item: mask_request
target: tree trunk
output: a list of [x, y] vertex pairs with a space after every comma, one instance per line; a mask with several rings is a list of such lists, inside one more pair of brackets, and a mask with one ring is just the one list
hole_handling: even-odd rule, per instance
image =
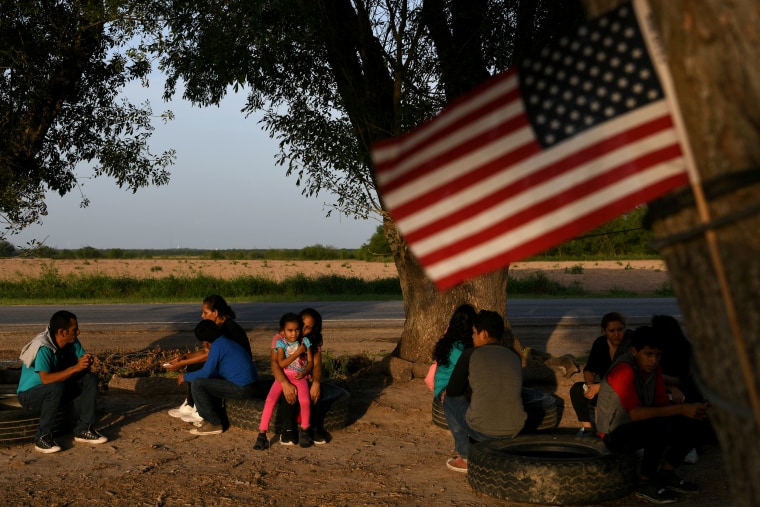
[[444, 332], [455, 309], [462, 304], [469, 303], [477, 309], [493, 310], [504, 316], [506, 309], [506, 295], [508, 272], [506, 268], [475, 278], [446, 291], [440, 292], [428, 278], [417, 260], [408, 249], [406, 243], [399, 236], [392, 221], [386, 219], [384, 226], [392, 248], [402, 290], [406, 319], [401, 339], [393, 355], [412, 362], [426, 362], [430, 361], [434, 345]]
[[[753, 394], [760, 391], [760, 310], [757, 296], [760, 291], [760, 216], [758, 208], [760, 196], [760, 73], [754, 63], [760, 60], [760, 6], [756, 0], [738, 0], [728, 3], [719, 0], [651, 2], [654, 20], [662, 36], [697, 165], [709, 203], [709, 212], [712, 219], [724, 219], [713, 230], [740, 328], [739, 339], [732, 332], [704, 232], [697, 228], [700, 222], [690, 190], [674, 193], [649, 207], [656, 243], [667, 265], [694, 348], [697, 363], [711, 406], [711, 418], [723, 450], [735, 506], [753, 506], [760, 495], [760, 432], [753, 408], [758, 403]], [[615, 5], [616, 1], [585, 0], [590, 16]], [[742, 357], [750, 367], [746, 370], [740, 366]]]

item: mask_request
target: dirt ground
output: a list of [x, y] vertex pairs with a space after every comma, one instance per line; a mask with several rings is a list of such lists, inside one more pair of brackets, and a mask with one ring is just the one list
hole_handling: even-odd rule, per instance
[[[156, 397], [113, 391], [101, 397], [98, 427], [111, 441], [98, 447], [72, 443], [71, 435], [62, 435], [58, 440], [65, 450], [48, 456], [35, 452], [30, 444], [1, 448], [0, 505], [47, 506], [109, 505], [198, 506], [274, 505], [317, 506], [396, 505], [509, 506], [514, 504], [472, 492], [465, 475], [449, 471], [444, 462], [454, 454], [451, 434], [431, 423], [431, 393], [419, 378], [406, 383], [393, 383], [376, 363], [347, 381], [352, 396], [351, 421], [346, 428], [332, 431], [330, 444], [303, 449], [276, 444], [266, 451], [252, 451], [256, 433], [232, 427], [220, 435], [200, 437], [189, 434], [190, 425], [168, 416], [165, 411], [182, 403], [181, 391]], [[702, 493], [682, 498], [680, 504], [704, 507], [731, 505], [719, 446], [710, 442], [696, 464], [682, 466], [682, 475], [701, 483]], [[340, 345], [341, 354], [373, 354], [388, 350], [389, 333], [400, 336], [400, 330], [378, 330], [376, 350], [368, 350], [364, 341], [360, 350], [351, 350], [351, 334], [357, 330], [325, 330], [325, 348], [329, 352], [331, 339]], [[608, 269], [624, 277], [633, 271], [640, 279], [651, 274], [654, 281], [641, 293], [651, 293], [668, 278], [662, 266], [637, 267], [584, 265], [583, 274], [566, 276], [579, 277], [592, 275], [595, 269]], [[558, 386], [537, 386], [565, 398], [570, 384], [581, 377], [577, 373], [568, 379], [558, 375]], [[578, 429], [568, 402], [558, 432], [573, 433]], [[603, 504], [613, 506], [640, 505], [632, 496]], [[565, 276], [565, 266], [544, 266], [558, 275]], [[629, 279], [618, 279], [609, 283], [629, 285]], [[147, 273], [166, 273], [170, 268], [152, 271]], [[359, 265], [351, 261], [351, 270], [359, 270]], [[517, 271], [529, 269], [521, 265], [513, 267]]]
[[[308, 277], [324, 275], [335, 275], [368, 279], [396, 277], [397, 273], [394, 263], [354, 261], [285, 261], [255, 260], [247, 261], [203, 260], [195, 258], [147, 259], [126, 260], [110, 259], [82, 260], [59, 260], [11, 258], [0, 260], [0, 280], [16, 280], [39, 277], [46, 273], [55, 272], [62, 276], [71, 275], [97, 274], [118, 277], [151, 278], [193, 276], [200, 274], [224, 279], [241, 276], [261, 276], [278, 281], [300, 273]], [[639, 261], [579, 261], [515, 263], [510, 267], [511, 275], [516, 278], [528, 276], [537, 271], [542, 271], [550, 278], [558, 281], [564, 285], [579, 284], [590, 292], [599, 292], [617, 289], [643, 294], [651, 294], [668, 282], [668, 276], [664, 262], [657, 260]]]

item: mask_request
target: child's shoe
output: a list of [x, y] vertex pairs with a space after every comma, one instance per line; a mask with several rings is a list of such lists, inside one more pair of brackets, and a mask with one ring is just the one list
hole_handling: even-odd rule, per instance
[[280, 436], [280, 444], [285, 445], [291, 446], [295, 444], [295, 436], [293, 430], [284, 430]]
[[301, 428], [299, 431], [299, 443], [300, 447], [304, 448], [312, 446], [314, 442], [312, 438], [309, 434], [308, 429]]
[[259, 434], [255, 443], [253, 447], [254, 450], [265, 450], [269, 448], [270, 444], [267, 438], [265, 433], [259, 433]]

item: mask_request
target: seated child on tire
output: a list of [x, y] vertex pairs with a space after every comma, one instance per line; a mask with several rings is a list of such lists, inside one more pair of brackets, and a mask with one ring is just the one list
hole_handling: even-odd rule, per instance
[[[301, 412], [301, 427], [299, 431], [299, 446], [308, 448], [313, 442], [308, 432], [310, 421], [311, 403], [309, 385], [307, 378], [313, 367], [313, 360], [309, 339], [301, 336], [302, 324], [301, 317], [294, 313], [287, 313], [281, 317], [279, 324], [280, 330], [276, 348], [278, 366], [282, 368], [288, 380], [296, 387], [298, 400]], [[254, 450], [262, 450], [269, 447], [269, 442], [266, 435], [274, 409], [282, 392], [282, 385], [275, 381], [272, 386], [266, 399], [259, 428], [260, 433], [254, 446]], [[280, 438], [283, 445], [293, 445], [292, 440]]]

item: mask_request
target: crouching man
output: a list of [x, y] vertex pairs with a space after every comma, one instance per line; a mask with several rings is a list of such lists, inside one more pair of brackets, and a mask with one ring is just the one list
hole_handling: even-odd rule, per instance
[[220, 416], [222, 400], [226, 398], [246, 398], [260, 395], [257, 382], [258, 374], [250, 354], [239, 344], [223, 335], [221, 329], [211, 320], [202, 320], [196, 327], [194, 331], [196, 337], [208, 352], [208, 357], [202, 369], [178, 375], [178, 383], [191, 382], [192, 395], [199, 415], [203, 420], [195, 422], [195, 427], [189, 432], [198, 435], [211, 435], [223, 433], [222, 420]]
[[652, 503], [674, 503], [678, 498], [674, 493], [693, 493], [698, 491], [698, 486], [677, 476], [675, 471], [698, 440], [700, 428], [699, 421], [706, 417], [707, 404], [701, 403], [672, 404], [667, 395], [662, 371], [659, 365], [663, 349], [662, 338], [655, 329], [645, 326], [636, 329], [632, 335], [630, 351], [625, 354], [612, 366], [601, 385], [597, 406], [597, 430], [609, 449], [616, 452], [630, 452], [640, 449], [644, 451], [639, 485], [634, 495]]
[[91, 427], [95, 421], [98, 389], [98, 376], [89, 370], [93, 363], [93, 356], [86, 353], [78, 339], [79, 331], [77, 319], [73, 313], [66, 311], [58, 311], [51, 318], [48, 328], [37, 336], [23, 348], [20, 356], [22, 367], [19, 385], [17, 391], [19, 401], [26, 410], [40, 414], [40, 422], [35, 437], [35, 450], [44, 453], [55, 453], [62, 449], [53, 439], [52, 434], [57, 412], [60, 408], [75, 398], [79, 399], [80, 411], [78, 420], [74, 427], [74, 441], [100, 445], [108, 440]]

